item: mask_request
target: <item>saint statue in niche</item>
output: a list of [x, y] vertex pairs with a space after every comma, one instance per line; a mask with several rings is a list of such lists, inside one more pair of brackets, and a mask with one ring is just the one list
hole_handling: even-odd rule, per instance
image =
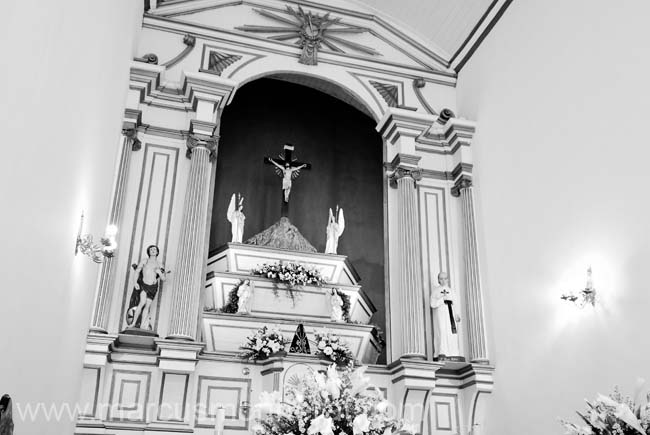
[[249, 301], [251, 294], [250, 280], [245, 280], [238, 288], [237, 292], [238, 300], [238, 307], [237, 314], [249, 314], [250, 312], [249, 305]]
[[239, 194], [233, 194], [230, 201], [227, 213], [228, 220], [231, 224], [232, 237], [231, 242], [242, 243], [245, 221], [246, 218], [243, 212], [243, 202], [244, 198]]
[[331, 321], [336, 322], [344, 322], [343, 315], [343, 301], [341, 297], [338, 293], [337, 289], [332, 289], [330, 293]]
[[140, 262], [140, 264], [134, 265], [136, 282], [133, 289], [126, 318], [127, 327], [145, 329], [151, 329], [150, 318], [150, 307], [159, 289], [160, 284], [171, 271], [166, 271], [157, 259], [159, 252], [157, 245], [149, 245], [146, 250], [148, 257]]
[[326, 232], [327, 239], [326, 244], [325, 253], [330, 254], [337, 254], [338, 240], [344, 231], [345, 227], [345, 221], [342, 207], [340, 210], [337, 204], [336, 211], [336, 220], [331, 208], [329, 210], [329, 217]]
[[454, 301], [455, 297], [454, 291], [449, 285], [448, 275], [443, 272], [438, 274], [438, 285], [431, 290], [430, 305], [433, 310], [434, 359], [442, 360], [451, 357], [458, 357], [459, 353], [459, 349], [458, 330], [457, 325], [461, 320], [458, 314], [456, 314]]

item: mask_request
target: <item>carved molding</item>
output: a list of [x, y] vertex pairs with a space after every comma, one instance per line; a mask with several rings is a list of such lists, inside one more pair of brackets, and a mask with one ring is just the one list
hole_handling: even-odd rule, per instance
[[[161, 65], [166, 69], [170, 68], [182, 60], [189, 55], [194, 48], [196, 42], [196, 38], [190, 34], [186, 34], [183, 38], [183, 42], [186, 46], [178, 55], [166, 62]], [[141, 57], [135, 57], [134, 61], [158, 65], [159, 60], [158, 56], [154, 53], [148, 53]]]

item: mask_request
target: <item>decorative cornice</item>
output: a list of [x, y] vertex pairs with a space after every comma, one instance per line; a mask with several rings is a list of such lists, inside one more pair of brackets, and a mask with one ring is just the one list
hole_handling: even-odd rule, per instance
[[390, 169], [395, 169], [399, 167], [402, 167], [406, 169], [410, 169], [417, 168], [418, 164], [421, 159], [421, 156], [406, 154], [402, 153], [398, 153], [393, 159], [390, 164]]
[[215, 109], [221, 109], [230, 102], [237, 87], [237, 82], [206, 73], [200, 73], [185, 72], [182, 78], [183, 85], [182, 90], [187, 99], [191, 102], [193, 110], [195, 111], [199, 100], [212, 102], [216, 105]]
[[385, 113], [382, 119], [378, 124], [376, 129], [389, 143], [393, 144], [402, 136], [417, 138], [423, 136], [435, 121], [435, 117], [429, 114], [421, 114], [411, 111], [398, 108], [389, 108]]
[[190, 158], [194, 150], [198, 148], [204, 148], [208, 150], [210, 154], [210, 158], [213, 159], [216, 155], [218, 144], [219, 136], [208, 136], [194, 133], [190, 133], [186, 141], [187, 147], [186, 157]]
[[451, 178], [452, 180], [456, 180], [461, 174], [471, 174], [473, 169], [473, 165], [468, 163], [464, 163], [460, 162], [452, 171], [451, 174]]
[[135, 124], [139, 127], [142, 123], [142, 111], [137, 109], [127, 108], [125, 110], [124, 117], [124, 121], [127, 122], [131, 122]]
[[190, 130], [189, 130], [191, 134], [196, 134], [209, 137], [213, 136], [217, 130], [218, 124], [214, 122], [204, 121], [196, 119], [192, 119], [190, 122]]
[[[299, 54], [295, 53], [295, 46], [282, 41], [275, 41], [251, 35], [244, 35], [242, 32], [195, 23], [184, 22], [174, 18], [145, 14], [143, 20], [143, 28], [151, 29], [180, 34], [191, 32], [200, 38], [221, 43], [225, 42], [225, 37], [229, 46], [253, 49], [257, 52], [271, 53], [284, 56], [299, 57]], [[337, 53], [332, 51], [322, 52], [323, 56], [319, 58], [319, 63], [326, 63], [348, 68], [384, 74], [388, 71], [395, 76], [411, 79], [424, 78], [427, 82], [447, 86], [456, 87], [457, 74], [421, 66], [415, 66], [403, 63], [390, 61], [380, 58], [361, 57], [343, 53]], [[387, 43], [392, 44], [386, 39], [382, 39]]]
[[160, 84], [162, 74], [165, 68], [161, 66], [138, 62], [132, 62], [130, 70], [130, 88], [133, 89], [138, 90], [140, 94], [139, 102], [144, 102], [146, 96], [150, 95], [152, 91], [157, 89]]
[[457, 179], [454, 185], [451, 190], [452, 196], [456, 197], [460, 196], [462, 190], [472, 187], [473, 183], [469, 175], [464, 174], [459, 178]]

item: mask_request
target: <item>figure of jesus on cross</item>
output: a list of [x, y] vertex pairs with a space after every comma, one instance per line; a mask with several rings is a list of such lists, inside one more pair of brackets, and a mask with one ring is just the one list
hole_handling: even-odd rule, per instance
[[292, 153], [295, 147], [287, 143], [284, 147], [284, 155], [279, 158], [274, 158], [266, 157], [264, 160], [265, 163], [274, 165], [276, 168], [276, 172], [282, 179], [283, 198], [284, 198], [282, 206], [282, 216], [287, 216], [288, 212], [288, 208], [289, 198], [293, 180], [297, 178], [300, 174], [300, 169], [311, 169], [311, 164], [300, 162], [292, 158]]

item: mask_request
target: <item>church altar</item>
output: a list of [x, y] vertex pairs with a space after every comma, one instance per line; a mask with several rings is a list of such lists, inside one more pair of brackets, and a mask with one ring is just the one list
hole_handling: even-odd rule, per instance
[[[86, 350], [77, 434], [122, 434], [181, 433], [241, 435], [252, 433], [255, 420], [252, 411], [262, 390], [282, 393], [295, 374], [326, 369], [330, 363], [316, 356], [315, 334], [325, 329], [340, 337], [385, 398], [423, 435], [478, 435], [493, 384], [484, 319], [473, 197], [471, 145], [475, 124], [454, 115], [456, 77], [452, 71], [388, 23], [325, 5], [305, 7], [356, 21], [382, 57], [326, 51], [297, 58], [300, 47], [232, 30], [232, 26], [265, 26], [269, 15], [281, 13], [268, 0], [261, 1], [261, 15], [245, 3], [161, 1], [144, 17], [139, 52], [154, 50], [168, 63], [159, 65], [136, 59], [132, 64], [110, 217], [119, 228], [116, 255], [101, 265]], [[277, 90], [277, 81], [307, 86], [347, 104], [371, 120], [369, 129], [378, 143], [360, 142], [350, 133], [351, 125], [366, 126], [332, 109], [318, 112], [324, 119], [297, 125], [266, 127], [270, 112], [276, 109], [282, 117], [295, 112], [278, 110], [283, 98], [254, 100], [244, 106], [248, 110], [269, 102], [260, 119], [241, 123], [243, 130], [292, 136], [294, 129], [303, 131], [306, 139], [299, 146], [301, 155], [315, 164], [298, 161], [288, 143], [280, 157], [265, 157], [249, 150], [240, 135], [223, 131], [244, 117], [222, 122], [249, 85], [266, 75]], [[253, 362], [241, 359], [241, 348], [250, 334], [265, 326], [278, 329], [290, 344], [301, 323], [312, 353], [291, 353]], [[429, 298], [436, 287], [446, 297], [453, 287], [458, 298], [443, 302], [463, 318], [456, 331], [444, 331], [454, 342], [453, 352], [465, 361], [437, 358], [433, 334], [441, 315], [452, 317], [450, 310], [433, 313]], [[290, 287], [252, 271], [264, 264], [295, 263], [319, 271], [325, 283]], [[331, 125], [346, 134], [307, 155], [318, 133], [310, 131], [317, 125]], [[144, 294], [136, 276], [143, 261], [152, 264], [150, 276], [141, 278], [153, 290]], [[222, 312], [235, 288], [239, 304], [234, 311]], [[321, 253], [288, 220], [290, 214], [316, 244]], [[251, 155], [251, 160], [226, 158], [228, 149]], [[281, 220], [259, 233], [272, 217], [280, 208]], [[369, 164], [354, 172], [352, 154]], [[229, 231], [215, 232], [216, 223], [228, 219]], [[344, 301], [349, 303], [348, 321], [341, 321]], [[217, 409], [224, 411], [225, 425], [220, 432]], [[368, 195], [363, 183], [376, 187], [377, 196]], [[276, 174], [263, 181], [264, 164]], [[131, 311], [146, 321], [139, 323], [128, 320]], [[364, 289], [360, 278], [371, 280], [382, 277]], [[341, 250], [356, 261], [362, 277]], [[351, 150], [345, 160], [337, 161], [342, 150]], [[385, 342], [372, 322], [384, 328]], [[377, 233], [367, 233], [372, 217]], [[132, 295], [141, 295], [140, 304], [131, 303]], [[270, 148], [282, 144], [259, 139]], [[220, 179], [229, 167], [238, 171]], [[180, 42], [187, 46], [180, 55], [176, 51]], [[288, 242], [269, 247], [269, 240]], [[362, 174], [378, 175], [363, 182]], [[243, 242], [244, 233], [258, 234]], [[227, 198], [213, 193], [227, 189]], [[282, 197], [281, 209], [272, 199]]]

